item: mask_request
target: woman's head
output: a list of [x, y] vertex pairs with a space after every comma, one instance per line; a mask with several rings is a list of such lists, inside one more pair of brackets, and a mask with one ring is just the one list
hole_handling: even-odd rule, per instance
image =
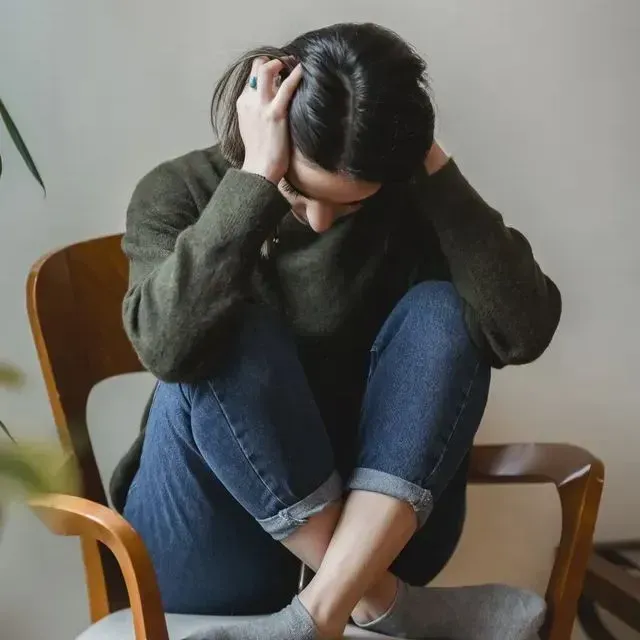
[[244, 150], [237, 123], [235, 101], [245, 86], [250, 72], [252, 60], [259, 56], [285, 58], [290, 69], [297, 61], [303, 66], [303, 78], [290, 104], [289, 125], [293, 151], [308, 163], [331, 173], [339, 173], [354, 180], [378, 183], [401, 181], [410, 177], [423, 160], [433, 140], [434, 112], [429, 98], [425, 62], [395, 33], [374, 24], [339, 24], [303, 34], [281, 48], [263, 47], [247, 53], [227, 71], [216, 88], [212, 106], [212, 120], [226, 158], [236, 167], [242, 164]]

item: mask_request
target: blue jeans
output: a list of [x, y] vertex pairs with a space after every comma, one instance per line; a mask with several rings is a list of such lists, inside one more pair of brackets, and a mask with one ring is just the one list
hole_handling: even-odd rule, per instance
[[464, 519], [468, 455], [487, 401], [491, 369], [468, 337], [463, 317], [463, 303], [451, 284], [431, 281], [412, 288], [392, 311], [371, 348], [369, 373], [359, 405], [360, 422], [339, 431], [325, 428], [321, 409], [304, 372], [295, 342], [277, 316], [266, 309], [249, 305], [227, 356], [211, 378], [190, 384], [158, 384], [148, 420], [140, 467], [128, 493], [124, 515], [144, 538], [154, 564], [167, 611], [209, 614], [257, 614], [278, 610], [289, 602], [296, 590], [299, 562], [278, 543], [329, 504], [340, 499], [345, 491], [364, 490], [389, 495], [412, 505], [420, 528], [391, 568], [402, 579], [412, 584], [427, 584], [445, 565], [457, 545]]

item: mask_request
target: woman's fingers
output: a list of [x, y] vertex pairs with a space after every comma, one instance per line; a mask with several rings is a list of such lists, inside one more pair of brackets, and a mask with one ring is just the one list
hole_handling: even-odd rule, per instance
[[266, 101], [271, 101], [276, 93], [277, 89], [276, 84], [276, 78], [284, 66], [284, 63], [278, 59], [273, 59], [261, 65], [258, 70], [257, 75], [257, 90], [261, 98]]
[[267, 63], [269, 62], [269, 59], [265, 57], [257, 57], [252, 62], [251, 70], [248, 81], [249, 80], [254, 77], [258, 77], [260, 69]]
[[287, 117], [287, 100], [283, 100], [285, 108], [281, 109], [273, 103], [279, 95], [281, 86], [285, 86], [285, 94], [297, 84], [296, 73], [292, 79], [281, 82], [281, 73], [285, 68], [290, 68], [293, 64], [288, 60], [258, 58], [252, 61], [250, 75], [245, 89], [238, 100], [237, 106], [238, 124], [245, 150], [243, 169], [263, 176], [268, 180], [277, 185], [286, 172], [290, 161], [290, 146]]
[[281, 59], [289, 72], [290, 72], [294, 69], [297, 64], [297, 59], [294, 55], [289, 55], [282, 58]]
[[253, 59], [252, 63], [251, 72], [251, 76], [257, 75], [258, 71], [265, 63], [269, 62], [269, 58], [264, 56], [260, 56]]
[[247, 83], [241, 95], [242, 99], [246, 98], [248, 94], [253, 93], [255, 90], [250, 87], [250, 83], [252, 78], [254, 77], [258, 78], [259, 71], [262, 66], [270, 60], [265, 57], [258, 57], [253, 59], [249, 76], [247, 79]]
[[290, 102], [301, 80], [303, 73], [302, 67], [299, 63], [281, 84], [273, 101], [275, 107], [283, 111], [287, 110]]
[[249, 87], [244, 91], [255, 91], [263, 102], [272, 102], [277, 109], [286, 110], [293, 95], [298, 86], [302, 76], [302, 68], [300, 64], [294, 67], [287, 77], [281, 81], [280, 74], [284, 68], [290, 66], [294, 59], [292, 56], [284, 59], [269, 59], [264, 56], [253, 59], [249, 81], [255, 76], [257, 83], [255, 90]]

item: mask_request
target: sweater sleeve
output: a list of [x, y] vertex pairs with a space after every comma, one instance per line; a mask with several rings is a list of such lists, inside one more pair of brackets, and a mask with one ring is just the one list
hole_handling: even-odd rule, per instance
[[448, 262], [453, 283], [465, 302], [466, 319], [472, 336], [481, 345], [487, 348], [493, 366], [498, 368], [506, 365], [528, 363], [540, 356], [549, 344], [558, 325], [561, 313], [561, 299], [559, 291], [551, 279], [544, 274], [534, 258], [530, 245], [520, 232], [505, 225], [501, 215], [487, 204], [461, 174], [454, 161], [450, 160], [442, 169], [429, 177], [424, 171], [416, 180], [419, 200], [438, 237], [443, 254]]
[[200, 214], [184, 178], [168, 163], [157, 167], [140, 182], [134, 192], [127, 214], [126, 232], [123, 239], [123, 249], [130, 262], [129, 288], [123, 303], [123, 317], [125, 329], [143, 365], [159, 379], [167, 381], [187, 381], [203, 377], [214, 362], [216, 349], [221, 345], [237, 304], [245, 298], [253, 269], [259, 259], [260, 247], [287, 210], [287, 204], [274, 185], [261, 177], [231, 168], [219, 179], [210, 201]]

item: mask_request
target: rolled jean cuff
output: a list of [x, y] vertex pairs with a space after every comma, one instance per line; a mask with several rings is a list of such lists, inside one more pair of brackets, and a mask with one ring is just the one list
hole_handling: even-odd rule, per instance
[[265, 531], [278, 541], [287, 538], [308, 521], [310, 517], [324, 510], [327, 506], [340, 500], [344, 492], [342, 481], [338, 473], [334, 471], [327, 481], [305, 498], [291, 506], [283, 509], [274, 516], [257, 521]]
[[356, 490], [374, 492], [389, 496], [408, 503], [412, 506], [416, 514], [418, 522], [418, 527], [422, 527], [433, 510], [433, 497], [430, 491], [401, 478], [378, 470], [367, 468], [356, 468], [353, 472], [347, 486], [347, 490], [351, 491]]

